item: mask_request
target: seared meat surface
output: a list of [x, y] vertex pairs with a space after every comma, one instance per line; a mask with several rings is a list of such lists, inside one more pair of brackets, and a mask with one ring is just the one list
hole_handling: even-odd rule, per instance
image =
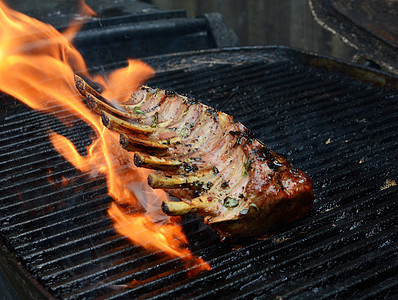
[[196, 213], [203, 217], [205, 222], [218, 231], [222, 238], [252, 237], [272, 233], [279, 226], [287, 224], [302, 218], [311, 208], [313, 201], [312, 181], [302, 171], [295, 168], [282, 156], [274, 152], [253, 136], [249, 129], [226, 114], [187, 97], [175, 93], [143, 86], [133, 93], [129, 101], [120, 105], [112, 104], [89, 86], [76, 75], [76, 85], [81, 94], [86, 97], [90, 107], [101, 115], [104, 126], [121, 134], [120, 142], [122, 147], [130, 151], [134, 151], [134, 161], [137, 166], [157, 170], [148, 177], [148, 184], [154, 188], [162, 188], [182, 201], [168, 201], [163, 203], [162, 208], [167, 215], [182, 215], [190, 213]]

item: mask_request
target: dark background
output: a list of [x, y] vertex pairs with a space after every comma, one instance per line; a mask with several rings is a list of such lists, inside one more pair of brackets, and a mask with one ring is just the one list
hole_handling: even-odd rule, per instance
[[307, 50], [336, 57], [351, 59], [353, 52], [351, 48], [346, 45], [340, 40], [324, 29], [315, 21], [310, 11], [308, 0], [283, 0], [277, 1], [259, 0], [168, 0], [152, 0], [151, 3], [161, 8], [170, 9], [185, 8], [189, 16], [194, 16], [209, 12], [218, 12], [222, 14], [228, 26], [232, 28], [238, 36], [242, 46], [265, 45], [284, 45]]
[[[308, 0], [280, 0], [276, 1], [264, 0], [150, 0], [143, 1], [127, 0], [86, 0], [85, 2], [98, 13], [103, 16], [134, 13], [144, 13], [149, 9], [161, 9], [165, 10], [178, 9], [185, 9], [189, 17], [195, 17], [204, 13], [217, 12], [223, 16], [226, 23], [237, 34], [241, 46], [266, 45], [284, 45], [311, 51], [329, 56], [351, 60], [355, 51], [331, 33], [323, 29], [314, 19], [310, 11]], [[78, 11], [79, 1], [75, 0], [7, 0], [8, 4], [13, 8], [42, 20], [50, 20], [53, 25], [65, 25], [66, 16]]]

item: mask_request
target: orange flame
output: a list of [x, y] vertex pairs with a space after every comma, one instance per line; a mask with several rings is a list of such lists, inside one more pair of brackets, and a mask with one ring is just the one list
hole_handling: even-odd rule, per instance
[[106, 81], [102, 76], [97, 76], [93, 79], [101, 84], [106, 87], [102, 94], [105, 98], [115, 100], [121, 103], [127, 101], [132, 92], [138, 88], [145, 80], [142, 80], [152, 77], [154, 74], [154, 70], [143, 62], [136, 60], [128, 60], [128, 66], [114, 71], [108, 77]]
[[[81, 22], [72, 22], [71, 26], [62, 34], [49, 25], [10, 9], [0, 1], [0, 89], [23, 102], [32, 108], [50, 113], [60, 117], [65, 113], [73, 115], [83, 120], [92, 127], [97, 137], [87, 149], [87, 156], [81, 156], [71, 141], [55, 132], [50, 133], [51, 142], [60, 154], [78, 169], [94, 176], [101, 174], [106, 175], [109, 195], [118, 203], [126, 203], [134, 206], [135, 214], [129, 214], [113, 202], [108, 212], [114, 221], [116, 230], [121, 234], [126, 236], [133, 242], [153, 251], [162, 251], [171, 256], [184, 259], [189, 268], [198, 272], [211, 269], [209, 265], [200, 258], [192, 255], [186, 246], [187, 241], [179, 225], [170, 223], [168, 217], [161, 212], [160, 205], [167, 197], [164, 191], [151, 189], [146, 183], [148, 171], [139, 169], [134, 166], [131, 154], [120, 147], [118, 135], [108, 130], [101, 124], [99, 116], [91, 112], [84, 104], [74, 85], [74, 74], [79, 73], [105, 86], [104, 96], [117, 101], [125, 101], [132, 91], [154, 74], [154, 69], [137, 60], [129, 60], [127, 67], [115, 71], [106, 78], [99, 76], [91, 77], [82, 56], [70, 42], [81, 26]], [[82, 11], [84, 15], [94, 15], [93, 11], [82, 2]]]
[[[31, 18], [23, 14], [10, 9], [0, 2], [0, 89], [5, 92], [22, 101], [33, 109], [48, 111], [60, 116], [58, 112], [64, 110], [74, 113], [87, 122], [93, 124], [97, 118], [92, 112], [87, 109], [76, 93], [74, 85], [74, 71], [88, 76], [84, 60], [78, 51], [70, 44], [66, 38], [53, 27]], [[95, 126], [95, 130], [99, 130], [100, 126]]]
[[87, 19], [91, 16], [97, 16], [97, 13], [94, 11], [86, 4], [82, 1], [80, 1], [80, 16], [83, 18], [79, 20], [76, 19], [72, 21], [68, 28], [63, 32], [63, 35], [67, 38], [69, 42], [71, 42], [76, 34], [81, 28], [84, 24]]

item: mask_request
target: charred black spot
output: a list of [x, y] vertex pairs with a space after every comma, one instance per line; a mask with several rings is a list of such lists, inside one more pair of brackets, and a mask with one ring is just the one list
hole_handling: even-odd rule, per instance
[[243, 137], [239, 136], [241, 137], [238, 137], [234, 145], [233, 144], [233, 148], [237, 147], [237, 146], [242, 144], [242, 141]]
[[229, 187], [229, 182], [226, 181], [222, 183], [221, 186], [223, 188], [225, 188]]
[[124, 148], [128, 146], [129, 142], [129, 141], [128, 137], [124, 134], [120, 134], [120, 145]]
[[271, 150], [268, 146], [265, 146], [261, 147], [260, 151], [267, 156], [270, 155], [271, 155]]
[[215, 109], [211, 107], [209, 107], [206, 111], [207, 114], [212, 117], [215, 122], [218, 122], [218, 110]]
[[150, 93], [154, 94], [158, 92], [158, 89], [156, 88], [154, 88], [146, 86], [141, 86], [140, 89], [149, 93]]
[[185, 162], [183, 164], [183, 168], [185, 172], [189, 173], [190, 172], [194, 172], [198, 170], [198, 167], [197, 166], [193, 164], [189, 164]]
[[235, 137], [236, 136], [242, 136], [242, 132], [240, 131], [229, 131], [229, 135], [230, 134]]
[[247, 139], [251, 139], [255, 137], [254, 136], [253, 132], [249, 129], [247, 127], [244, 133], [244, 135]]
[[162, 211], [166, 214], [170, 214], [170, 211], [168, 207], [165, 203], [166, 202], [162, 202], [162, 206], [161, 204]]
[[209, 107], [206, 111], [206, 113], [212, 116], [216, 116], [218, 115], [218, 111], [215, 109], [211, 107]]
[[280, 176], [278, 176], [276, 177], [277, 181], [277, 186], [281, 189], [279, 190], [284, 190], [284, 187], [281, 180]]
[[199, 190], [203, 189], [204, 182], [200, 181], [196, 181], [192, 184], [192, 188], [196, 189], [194, 190]]
[[187, 97], [186, 101], [185, 102], [192, 105], [193, 104], [197, 104], [198, 102], [198, 100], [192, 97]]
[[251, 130], [246, 128], [246, 129], [243, 134], [244, 135], [242, 136], [246, 138], [246, 140], [243, 145], [244, 147], [247, 144], [252, 142], [254, 138], [254, 135]]
[[202, 191], [200, 190], [194, 190], [193, 193], [193, 197], [197, 198], [198, 197], [202, 194]]
[[278, 166], [274, 164], [270, 161], [267, 161], [267, 164], [270, 169], [276, 172], [277, 171], [278, 171], [279, 166]]
[[194, 157], [190, 159], [192, 160], [190, 161], [198, 161], [196, 162], [201, 161], [201, 158], [199, 157]]
[[177, 94], [175, 91], [171, 90], [165, 90], [165, 95], [168, 96], [176, 96]]
[[283, 162], [284, 158], [278, 159], [278, 158], [270, 148], [266, 146], [262, 146], [257, 153], [257, 156], [260, 161], [267, 161], [267, 164], [269, 168], [275, 171], [277, 171], [279, 167], [283, 166]]
[[269, 158], [271, 154], [270, 153], [271, 150], [270, 149], [268, 146], [264, 146], [259, 149], [258, 150], [256, 153], [258, 160], [262, 161], [269, 160], [270, 160]]
[[214, 166], [213, 168], [213, 172], [216, 176], [219, 172], [218, 168]]
[[153, 179], [152, 176], [148, 176], [147, 178], [147, 182], [149, 186], [152, 186], [154, 182], [153, 183]]
[[142, 163], [142, 161], [140, 157], [136, 154], [134, 154], [134, 164], [138, 167], [140, 167]]
[[110, 122], [109, 115], [108, 117], [105, 113], [101, 113], [101, 119], [104, 126], [107, 127], [109, 126]]
[[229, 135], [230, 134], [235, 137], [237, 137], [237, 139], [233, 147], [237, 147], [239, 145], [243, 145], [244, 147], [247, 143], [251, 143], [254, 137], [254, 136], [251, 130], [247, 129], [242, 132], [243, 131], [229, 131]]
[[244, 143], [243, 146], [244, 146], [253, 142], [254, 139], [252, 137], [248, 137]]

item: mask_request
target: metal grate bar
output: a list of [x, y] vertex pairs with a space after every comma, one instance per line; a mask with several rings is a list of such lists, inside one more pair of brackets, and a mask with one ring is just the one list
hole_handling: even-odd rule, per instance
[[[279, 61], [268, 63], [216, 64], [209, 68], [167, 72], [158, 75], [150, 84], [161, 87], [171, 87], [179, 92], [189, 93], [199, 99], [208, 99], [208, 103], [229, 113], [255, 131], [261, 139], [278, 152], [287, 152], [297, 166], [310, 174], [314, 181], [316, 203], [308, 216], [267, 239], [242, 243], [241, 248], [233, 249], [233, 245], [216, 243], [214, 233], [204, 233], [195, 218], [184, 221], [188, 239], [193, 240], [192, 250], [210, 263], [213, 269], [196, 277], [189, 278], [181, 260], [167, 258], [160, 252], [151, 253], [131, 244], [127, 239], [116, 233], [106, 213], [110, 201], [103, 178], [90, 179], [77, 171], [53, 149], [45, 134], [48, 127], [71, 139], [80, 151], [89, 144], [91, 130], [81, 121], [72, 128], [67, 128], [57, 119], [19, 107], [16, 114], [7, 114], [0, 136], [0, 178], [1, 188], [0, 207], [1, 237], [24, 265], [56, 298], [123, 298], [140, 297], [161, 299], [185, 297], [196, 299], [220, 297], [251, 298], [266, 295], [288, 297], [358, 297], [388, 295], [396, 285], [397, 264], [388, 262], [388, 257], [396, 258], [397, 218], [396, 187], [380, 190], [386, 179], [395, 179], [398, 173], [397, 140], [397, 125], [394, 113], [398, 106], [397, 91], [379, 88], [337, 74], [298, 64], [287, 57]], [[52, 170], [51, 177], [57, 182], [67, 174], [73, 184], [64, 187], [48, 182], [47, 168]], [[255, 109], [243, 106], [248, 103], [254, 103]], [[72, 116], [65, 116], [64, 121], [74, 120]], [[26, 124], [30, 124], [29, 131], [25, 130]]]
[[[367, 228], [362, 228], [362, 232], [353, 231], [348, 233], [344, 232], [335, 237], [335, 232], [330, 232], [330, 230], [336, 231], [339, 229], [331, 227], [332, 221], [329, 220], [322, 228], [318, 229], [319, 233], [315, 237], [313, 232], [306, 232], [311, 236], [310, 239], [301, 240], [299, 239], [293, 243], [283, 247], [282, 243], [279, 247], [273, 247], [273, 250], [260, 247], [257, 245], [249, 246], [237, 251], [250, 253], [232, 266], [228, 263], [237, 256], [236, 252], [230, 252], [222, 256], [217, 257], [217, 259], [209, 261], [214, 268], [206, 277], [195, 280], [194, 284], [189, 280], [185, 286], [175, 287], [168, 293], [162, 294], [162, 297], [166, 298], [174, 293], [183, 294], [193, 296], [191, 293], [194, 285], [201, 285], [200, 282], [216, 281], [221, 283], [218, 287], [220, 291], [227, 291], [231, 292], [231, 287], [238, 286], [241, 281], [247, 283], [249, 277], [249, 282], [255, 281], [255, 278], [260, 278], [260, 274], [265, 271], [262, 268], [258, 273], [254, 273], [247, 274], [247, 268], [253, 269], [253, 265], [257, 261], [271, 261], [272, 265], [269, 269], [282, 267], [281, 263], [291, 266], [295, 266], [300, 259], [307, 257], [313, 258], [313, 254], [317, 253], [322, 249], [327, 248], [336, 243], [335, 248], [338, 249], [341, 237], [345, 237], [346, 244], [348, 243], [348, 252], [358, 251], [358, 247], [350, 247], [349, 241], [359, 235], [367, 234]], [[307, 251], [302, 251], [302, 254], [295, 254], [293, 258], [289, 259], [283, 259], [283, 262], [278, 262], [276, 257], [288, 255], [288, 247], [292, 252], [302, 250], [302, 247], [307, 248]], [[209, 288], [209, 294], [205, 294], [207, 289], [203, 288], [199, 291], [202, 298], [210, 295], [217, 296], [214, 286]], [[393, 213], [389, 214], [384, 222], [388, 224], [392, 218], [396, 219]], [[140, 295], [139, 290], [131, 289], [125, 292], [132, 295], [136, 293]], [[340, 226], [344, 228], [344, 224], [350, 224], [351, 220], [342, 220]], [[233, 273], [234, 277], [227, 281], [225, 279], [228, 273]], [[322, 238], [314, 244], [310, 241], [313, 237]], [[373, 220], [373, 223], [382, 227], [383, 222]], [[379, 237], [373, 235], [373, 243], [376, 244]], [[368, 212], [372, 216], [374, 213], [374, 209], [369, 207]], [[314, 226], [308, 225], [315, 229], [320, 227]], [[320, 263], [325, 263], [323, 259], [320, 259]], [[328, 243], [327, 236], [331, 236]], [[390, 202], [394, 205], [394, 199]], [[176, 282], [170, 278], [170, 282]], [[393, 198], [393, 193], [389, 196]], [[259, 279], [262, 285], [264, 283]], [[365, 244], [362, 248], [366, 248]], [[238, 274], [242, 274], [240, 278]], [[316, 247], [317, 243], [320, 246]], [[227, 284], [227, 286], [221, 284]]]

